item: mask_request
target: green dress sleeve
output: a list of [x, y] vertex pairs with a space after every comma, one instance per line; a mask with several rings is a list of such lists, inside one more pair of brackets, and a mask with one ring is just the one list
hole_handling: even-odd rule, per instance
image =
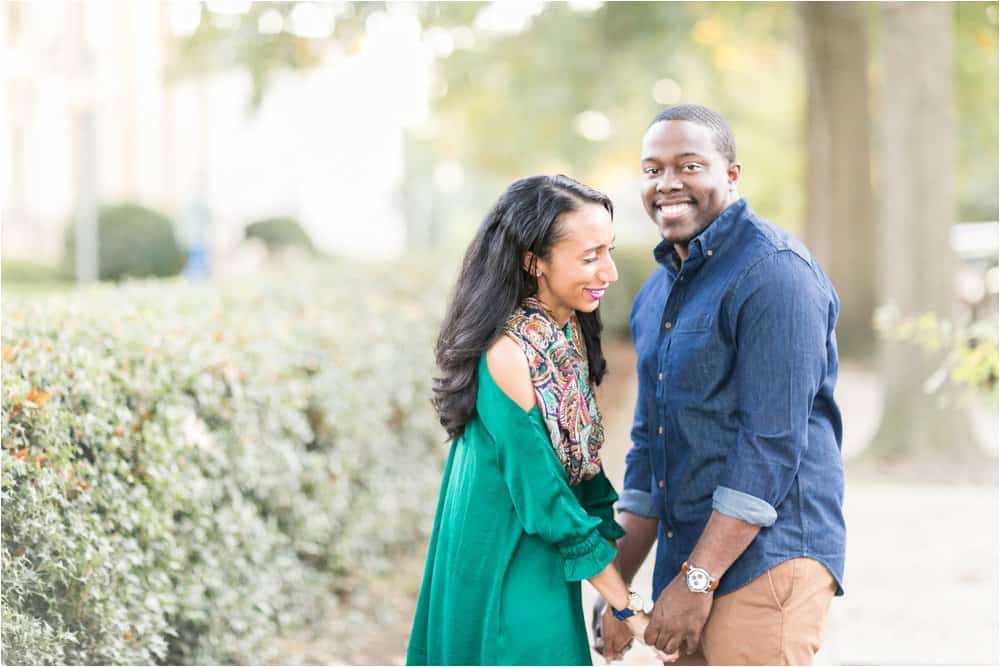
[[578, 494], [582, 507], [591, 515], [601, 520], [598, 530], [605, 539], [616, 540], [625, 535], [625, 530], [615, 519], [614, 504], [618, 499], [618, 495], [602, 469], [594, 478], [583, 481], [578, 487]]
[[564, 560], [564, 575], [567, 582], [591, 578], [601, 572], [614, 558], [616, 551], [603, 536], [599, 528], [603, 520], [586, 512], [569, 485], [562, 467], [553, 451], [537, 405], [526, 412], [493, 382], [484, 359], [480, 365], [477, 409], [484, 425], [496, 444], [497, 462], [517, 515], [526, 533], [536, 535], [556, 547]]

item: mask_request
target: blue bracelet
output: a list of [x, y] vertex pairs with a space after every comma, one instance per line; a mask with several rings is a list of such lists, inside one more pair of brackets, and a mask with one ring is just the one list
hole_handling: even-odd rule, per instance
[[627, 619], [635, 615], [635, 611], [631, 608], [627, 608], [619, 611], [612, 606], [611, 609], [613, 615], [618, 621], [623, 622]]
[[637, 612], [644, 609], [644, 603], [641, 597], [636, 592], [629, 590], [629, 604], [624, 610], [617, 610], [614, 606], [609, 604], [614, 618], [623, 623], [627, 619], [634, 616]]

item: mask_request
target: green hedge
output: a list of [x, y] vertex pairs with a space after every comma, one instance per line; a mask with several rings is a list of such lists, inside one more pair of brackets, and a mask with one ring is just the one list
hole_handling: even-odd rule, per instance
[[297, 220], [285, 217], [278, 217], [261, 220], [248, 224], [244, 230], [244, 238], [261, 240], [271, 252], [288, 247], [295, 247], [303, 249], [312, 254], [317, 253], [312, 240]]
[[340, 600], [421, 542], [429, 532], [446, 445], [429, 402], [433, 340], [445, 291], [434, 276], [414, 277], [413, 270], [337, 266], [220, 288], [164, 282], [97, 287], [88, 292], [3, 302], [2, 641], [5, 664], [172, 664], [267, 663], [277, 635], [337, 617], [344, 623], [323, 626], [324, 635], [352, 641], [351, 615]]
[[[184, 268], [185, 254], [178, 241], [172, 220], [159, 212], [133, 203], [120, 203], [100, 207], [97, 213], [98, 275], [101, 280], [119, 280], [130, 277], [164, 277], [177, 275]], [[71, 277], [75, 271], [75, 230], [72, 224], [66, 229], [64, 265], [66, 274]]]

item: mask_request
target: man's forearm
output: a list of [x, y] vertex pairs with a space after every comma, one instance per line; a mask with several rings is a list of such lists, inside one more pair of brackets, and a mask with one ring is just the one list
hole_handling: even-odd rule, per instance
[[720, 578], [752, 542], [760, 530], [759, 526], [728, 516], [714, 510], [689, 558], [691, 564], [704, 569], [716, 579]]
[[656, 519], [640, 516], [623, 510], [618, 516], [618, 522], [624, 529], [626, 534], [618, 540], [617, 546], [618, 552], [614, 562], [617, 569], [626, 583], [630, 585], [636, 573], [643, 563], [656, 540], [658, 523]]

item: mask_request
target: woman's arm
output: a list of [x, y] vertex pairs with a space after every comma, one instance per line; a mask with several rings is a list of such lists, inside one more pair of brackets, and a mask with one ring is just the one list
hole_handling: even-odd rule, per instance
[[601, 595], [614, 609], [621, 610], [629, 606], [630, 600], [630, 592], [620, 574], [613, 564], [609, 564], [599, 573], [588, 580]]
[[502, 335], [486, 354], [486, 365], [493, 382], [481, 382], [478, 407], [484, 425], [496, 444], [497, 463], [519, 520], [525, 533], [538, 536], [555, 547], [564, 560], [564, 575], [567, 581], [580, 581], [594, 576], [615, 558], [615, 549], [599, 532], [602, 520], [587, 513], [567, 481], [566, 473], [553, 450], [549, 435], [535, 405], [534, 390], [526, 357], [516, 342]]

